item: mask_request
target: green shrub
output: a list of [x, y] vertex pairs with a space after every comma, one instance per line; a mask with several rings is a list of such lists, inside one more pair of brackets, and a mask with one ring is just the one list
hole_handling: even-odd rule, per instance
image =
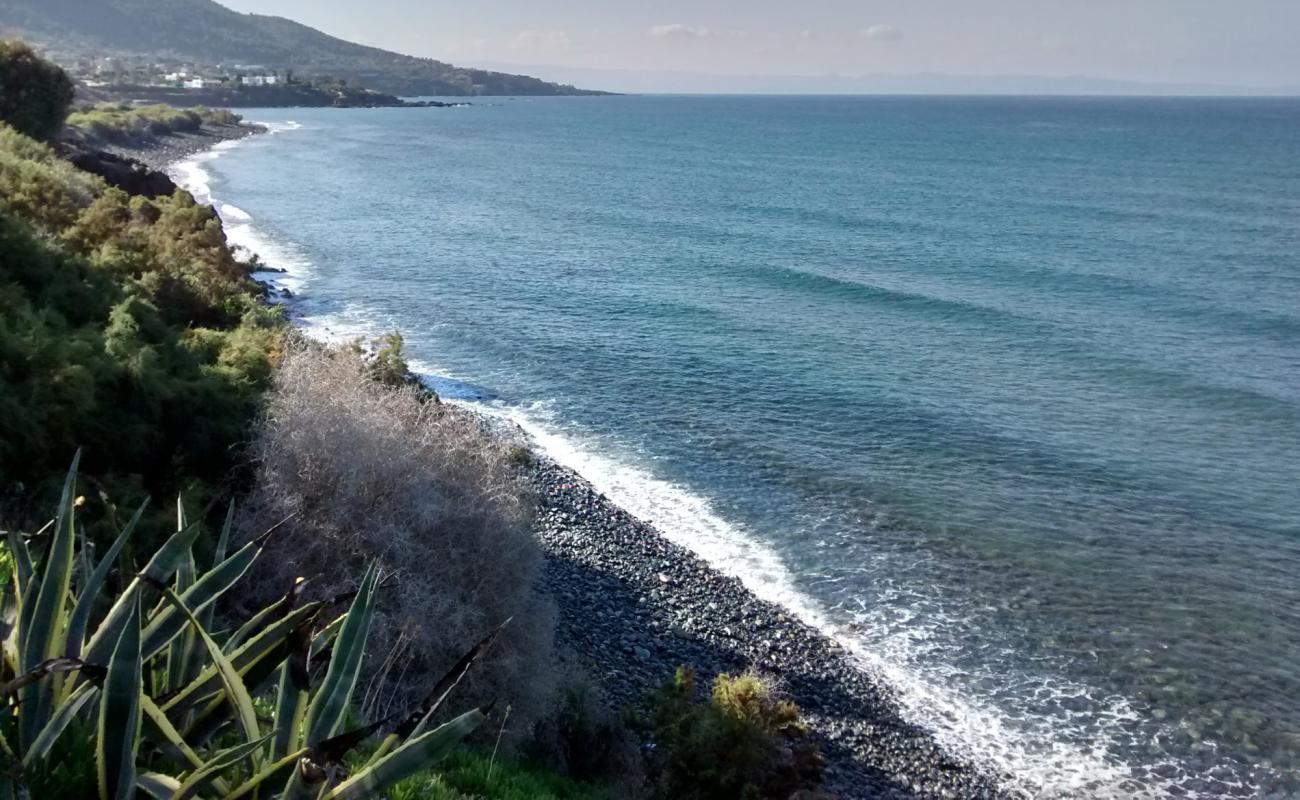
[[226, 109], [210, 109], [202, 107], [182, 109], [163, 104], [137, 105], [122, 103], [103, 103], [76, 111], [67, 117], [66, 124], [70, 134], [92, 142], [131, 145], [155, 137], [181, 133], [197, 132], [204, 125], [233, 125], [242, 121], [242, 117]]
[[471, 749], [460, 749], [447, 756], [437, 767], [398, 783], [388, 793], [389, 800], [627, 800], [624, 796], [587, 784], [567, 779], [539, 767], [491, 756]]
[[531, 758], [557, 772], [575, 779], [617, 788], [620, 797], [630, 798], [642, 796], [645, 780], [639, 738], [620, 715], [611, 709], [596, 685], [568, 664], [562, 671], [566, 677], [553, 711], [539, 723], [527, 750]]
[[798, 790], [815, 788], [820, 783], [822, 761], [793, 703], [775, 698], [765, 683], [752, 673], [738, 676], [719, 675], [714, 681], [710, 698], [702, 704], [696, 701], [695, 674], [683, 666], [655, 698], [648, 725], [655, 746], [649, 763], [655, 796], [679, 800], [785, 800]]
[[[184, 192], [154, 199], [131, 197], [58, 158], [50, 148], [0, 124], [0, 502], [19, 496], [52, 500], [67, 452], [84, 445], [86, 471], [122, 491], [133, 485], [150, 494], [169, 494], [194, 480], [213, 487], [232, 473], [288, 330], [282, 312], [261, 302], [261, 291], [227, 245], [218, 216]], [[16, 514], [14, 502], [5, 502], [8, 514]]]
[[373, 352], [367, 360], [368, 371], [372, 379], [381, 384], [392, 387], [398, 387], [411, 383], [414, 379], [409, 369], [405, 354], [404, 340], [400, 332], [392, 331], [379, 338], [375, 343]]
[[62, 128], [74, 95], [73, 83], [59, 67], [38, 57], [28, 45], [18, 41], [0, 41], [0, 120], [26, 135], [39, 140], [52, 140]]
[[[176, 531], [146, 561], [132, 565], [125, 549], [143, 516], [143, 504], [96, 564], [78, 539], [75, 459], [54, 520], [36, 535], [7, 534], [9, 576], [0, 603], [8, 626], [0, 672], [5, 703], [0, 719], [0, 796], [134, 798], [139, 792], [150, 797], [254, 797], [259, 793], [340, 800], [373, 796], [444, 757], [485, 718], [475, 709], [436, 727], [433, 722], [443, 700], [497, 636], [495, 631], [462, 656], [421, 704], [364, 726], [345, 731], [374, 614], [380, 574], [373, 564], [351, 594], [349, 610], [336, 617], [337, 600], [300, 603], [297, 588], [224, 634], [213, 625], [215, 603], [239, 583], [262, 552], [265, 536], [228, 553], [234, 508], [227, 513], [208, 569], [200, 569], [193, 548], [202, 528], [188, 519], [178, 501]], [[104, 590], [120, 559], [125, 586], [113, 595]], [[382, 734], [364, 758], [348, 757], [357, 746]]]

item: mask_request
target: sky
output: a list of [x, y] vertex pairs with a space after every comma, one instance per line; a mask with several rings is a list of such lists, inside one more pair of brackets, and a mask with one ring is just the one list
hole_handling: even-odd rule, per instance
[[658, 0], [652, 4], [596, 0], [478, 0], [460, 3], [413, 0], [219, 0], [239, 11], [285, 16], [349, 40], [468, 66], [529, 67], [543, 78], [549, 72], [580, 75], [593, 70], [660, 74], [676, 72], [707, 76], [829, 76], [939, 74], [958, 76], [1026, 75], [1051, 77], [1084, 76], [1110, 80], [1237, 87], [1300, 86], [1300, 0], [800, 0]]

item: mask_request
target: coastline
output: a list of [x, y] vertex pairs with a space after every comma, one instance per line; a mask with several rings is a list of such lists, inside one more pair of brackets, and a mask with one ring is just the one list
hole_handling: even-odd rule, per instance
[[204, 124], [197, 132], [175, 132], [154, 137], [127, 145], [107, 143], [93, 145], [98, 149], [120, 157], [134, 159], [157, 171], [165, 172], [176, 163], [186, 158], [206, 151], [223, 142], [241, 139], [268, 131], [264, 126], [244, 122], [234, 124]]
[[[1011, 796], [992, 773], [943, 750], [930, 731], [906, 721], [889, 685], [865, 671], [842, 645], [780, 606], [760, 599], [739, 580], [727, 575], [599, 493], [583, 476], [549, 458], [523, 430], [516, 431], [470, 404], [455, 403], [486, 427], [530, 449], [530, 476], [538, 497], [536, 532], [546, 559], [542, 588], [553, 596], [558, 608], [556, 645], [573, 653], [615, 706], [638, 705], [683, 665], [696, 669], [705, 684], [719, 673], [755, 669], [800, 707], [827, 760], [826, 788], [846, 798], [974, 798]], [[235, 126], [206, 126], [201, 133], [167, 136], [142, 146], [109, 150], [163, 171], [218, 144], [267, 131], [261, 126], [242, 124]], [[269, 298], [285, 297], [276, 272], [253, 276], [267, 286]]]
[[1007, 796], [994, 776], [944, 751], [929, 732], [904, 720], [891, 690], [862, 669], [842, 646], [777, 605], [761, 600], [737, 578], [727, 576], [690, 551], [667, 540], [652, 524], [639, 520], [595, 490], [586, 479], [532, 449], [532, 476], [540, 504], [536, 530], [546, 556], [543, 587], [558, 603], [557, 645], [573, 652], [614, 703], [635, 704], [664, 683], [678, 665], [691, 666], [708, 682], [718, 673], [736, 673], [751, 668], [772, 680], [781, 692], [798, 705], [827, 759], [826, 787], [848, 798], [974, 798]]

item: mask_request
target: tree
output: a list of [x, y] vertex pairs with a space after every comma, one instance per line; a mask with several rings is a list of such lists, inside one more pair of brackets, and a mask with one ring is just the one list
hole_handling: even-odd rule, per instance
[[26, 135], [45, 141], [53, 139], [61, 130], [74, 94], [73, 83], [60, 67], [41, 58], [25, 43], [14, 40], [0, 41], [0, 119]]

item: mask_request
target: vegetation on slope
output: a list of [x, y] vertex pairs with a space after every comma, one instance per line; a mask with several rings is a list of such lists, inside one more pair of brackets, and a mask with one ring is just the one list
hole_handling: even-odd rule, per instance
[[0, 41], [0, 64], [4, 65], [0, 73], [0, 119], [25, 135], [44, 140], [53, 138], [60, 130], [67, 107], [73, 98], [74, 88], [71, 81], [63, 71], [36, 56], [27, 44], [16, 41]]
[[[10, 573], [0, 590], [1, 615], [13, 626], [4, 638], [0, 672], [5, 703], [0, 722], [0, 796], [126, 800], [138, 796], [182, 798], [202, 796], [230, 798], [268, 795], [343, 800], [373, 797], [445, 756], [486, 717], [476, 708], [441, 723], [443, 700], [491, 644], [491, 634], [453, 662], [430, 698], [369, 725], [357, 726], [348, 719], [361, 661], [373, 624], [381, 572], [372, 564], [346, 600], [302, 602], [294, 590], [222, 633], [214, 625], [214, 607], [223, 594], [233, 591], [263, 551], [264, 536], [236, 549], [229, 549], [233, 507], [218, 536], [210, 568], [200, 568], [193, 549], [202, 525], [188, 519], [179, 500], [175, 530], [156, 551], [135, 559], [122, 555], [137, 529], [145, 505], [125, 524], [95, 569], [79, 536], [75, 458], [54, 517], [41, 535], [8, 534], [6, 540]], [[130, 578], [118, 592], [104, 591], [119, 556]], [[345, 768], [345, 758], [377, 733], [383, 742]]]
[[141, 106], [123, 103], [102, 103], [69, 113], [65, 126], [84, 140], [103, 143], [124, 144], [172, 134], [197, 132], [205, 125], [235, 125], [243, 119], [238, 115], [225, 109], [211, 109], [200, 107], [183, 109], [161, 104]]
[[309, 346], [290, 348], [277, 371], [250, 456], [257, 465], [241, 525], [249, 536], [292, 515], [280, 528], [244, 600], [254, 606], [266, 604], [299, 574], [317, 576], [309, 591], [324, 597], [345, 590], [352, 575], [374, 560], [396, 576], [399, 586], [382, 598], [373, 656], [366, 668], [368, 711], [407, 704], [430, 690], [438, 665], [453, 657], [483, 630], [511, 617], [513, 621], [494, 648], [493, 659], [468, 677], [460, 692], [469, 703], [511, 705], [510, 741], [520, 739], [546, 710], [554, 686], [551, 666], [552, 608], [536, 589], [541, 556], [530, 529], [533, 503], [502, 445], [462, 412], [440, 403], [421, 387], [403, 382], [407, 370], [396, 341], [366, 362], [356, 352]]
[[0, 0], [0, 20], [12, 31], [21, 31], [29, 38], [58, 44], [64, 48], [79, 42], [86, 48], [147, 55], [166, 54], [207, 63], [241, 63], [297, 72], [302, 75], [330, 75], [395, 95], [541, 95], [578, 94], [582, 91], [530, 77], [458, 67], [432, 59], [418, 58], [341, 40], [286, 18], [238, 13], [210, 0], [98, 0], [92, 3], [76, 0]]
[[[132, 797], [136, 784], [153, 796], [171, 796], [182, 783], [206, 796], [225, 796], [248, 782], [327, 781], [327, 797], [354, 797], [389, 789], [394, 798], [596, 800], [602, 792], [504, 758], [516, 742], [544, 763], [561, 763], [568, 774], [618, 784], [617, 797], [784, 800], [786, 790], [815, 785], [820, 765], [794, 710], [755, 678], [719, 679], [709, 702], [700, 703], [686, 672], [656, 701], [648, 722], [633, 726], [566, 701], [554, 705], [549, 607], [534, 587], [541, 561], [529, 530], [530, 505], [511, 448], [413, 382], [394, 334], [372, 352], [291, 345], [288, 327], [230, 251], [215, 213], [182, 191], [151, 199], [113, 189], [7, 123], [31, 118], [26, 103], [11, 104], [0, 123], [0, 522], [34, 520], [23, 507], [59, 495], [58, 520], [32, 536], [7, 535], [0, 553], [8, 629], [0, 681], [20, 698], [0, 716], [0, 797], [13, 782], [36, 796]], [[456, 690], [465, 700], [504, 708], [490, 738], [504, 749], [462, 752], [447, 767], [413, 774], [480, 718], [474, 710], [434, 743], [432, 721], [394, 728], [403, 712], [444, 696], [448, 681], [434, 679], [483, 632], [509, 616], [514, 619]], [[241, 466], [247, 511], [213, 537], [181, 517], [170, 533], [141, 508], [129, 522], [113, 503], [187, 488], [203, 500]], [[83, 446], [88, 499], [61, 481], [62, 461]], [[21, 48], [0, 59], [0, 78], [30, 66]], [[350, 602], [362, 611], [331, 626], [326, 610]], [[67, 102], [59, 100], [43, 129], [58, 130]], [[239, 601], [217, 610], [221, 595]]]
[[[156, 198], [131, 197], [60, 159], [50, 147], [16, 131], [5, 117], [0, 123], [0, 501], [47, 500], [72, 450], [85, 447], [85, 467], [102, 482], [159, 495], [196, 480], [213, 486], [236, 465], [287, 330], [281, 312], [260, 302], [261, 290], [227, 245], [218, 216], [184, 192]], [[11, 62], [0, 60], [0, 75], [8, 73]]]

